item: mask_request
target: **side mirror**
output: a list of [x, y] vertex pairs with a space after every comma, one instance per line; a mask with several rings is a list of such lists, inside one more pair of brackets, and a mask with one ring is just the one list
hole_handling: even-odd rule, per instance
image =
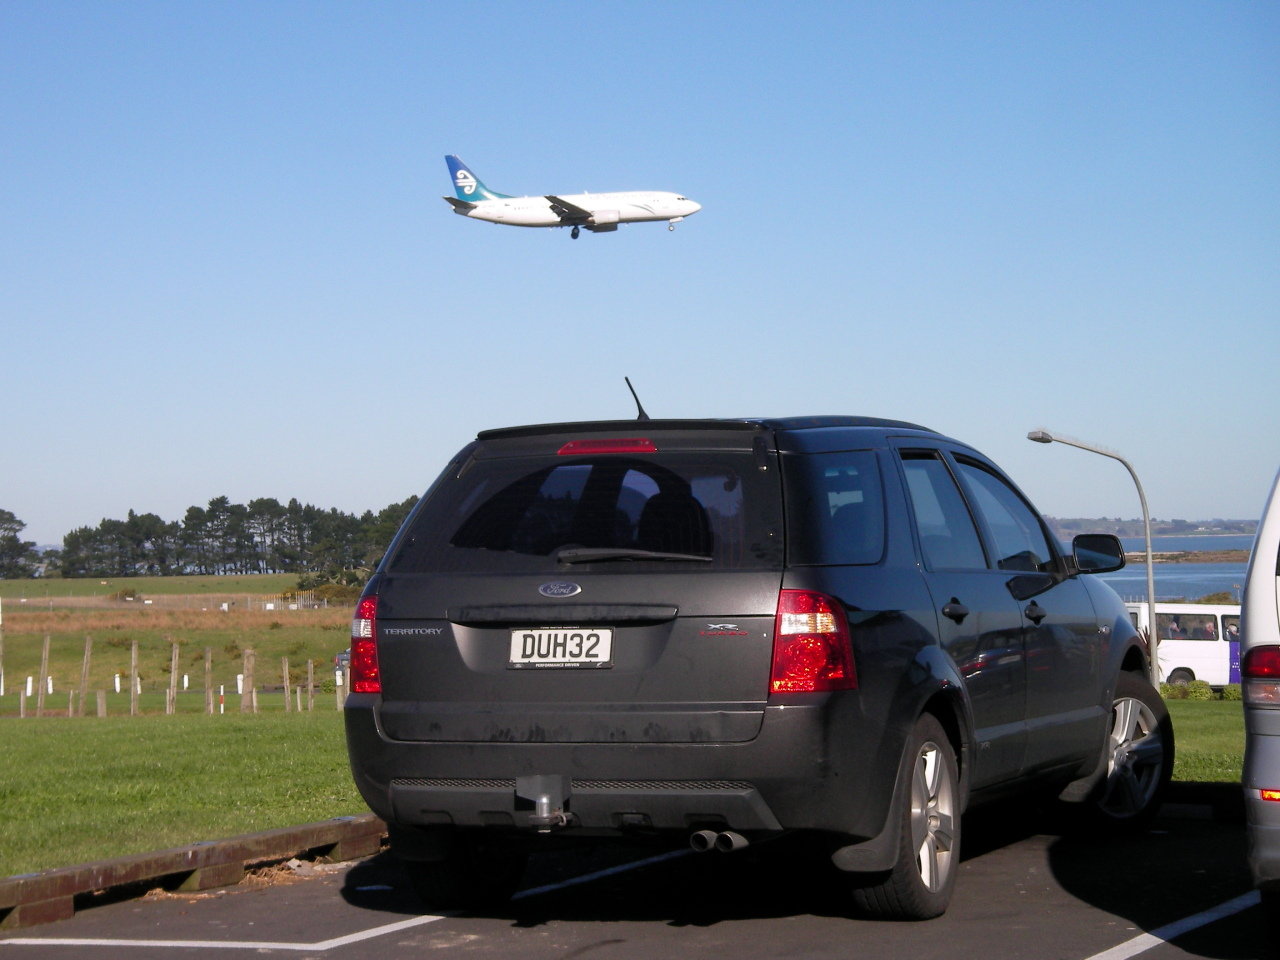
[[1078, 571], [1084, 573], [1102, 573], [1121, 569], [1125, 564], [1124, 548], [1117, 537], [1107, 534], [1081, 534], [1074, 537], [1072, 543], [1074, 562]]

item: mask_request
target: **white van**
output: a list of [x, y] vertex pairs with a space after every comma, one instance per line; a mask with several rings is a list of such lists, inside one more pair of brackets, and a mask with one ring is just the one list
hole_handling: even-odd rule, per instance
[[1248, 860], [1274, 936], [1280, 937], [1280, 477], [1278, 473], [1264, 512], [1250, 560], [1243, 599], [1242, 643], [1244, 650], [1242, 691], [1246, 733], [1242, 781], [1245, 795], [1248, 839]]
[[[1159, 681], [1171, 683], [1188, 683], [1194, 680], [1203, 680], [1215, 687], [1240, 682], [1240, 636], [1241, 606], [1228, 604], [1170, 603], [1157, 602], [1155, 606], [1157, 624]], [[1131, 620], [1139, 630], [1147, 629], [1148, 603], [1125, 601]]]

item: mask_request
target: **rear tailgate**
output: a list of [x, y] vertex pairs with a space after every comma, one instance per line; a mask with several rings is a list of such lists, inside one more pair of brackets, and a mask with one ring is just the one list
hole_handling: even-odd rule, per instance
[[[776, 458], [766, 432], [743, 424], [682, 426], [630, 422], [586, 430], [483, 435], [453, 475], [441, 479], [406, 524], [374, 582], [382, 692], [379, 716], [385, 735], [405, 741], [595, 743], [697, 743], [750, 741], [760, 728], [767, 696], [774, 620], [782, 574], [782, 507]], [[626, 431], [614, 440], [600, 429]]]
[[537, 593], [545, 578], [518, 577], [503, 585], [502, 603], [483, 578], [388, 577], [380, 589], [378, 632], [383, 691], [380, 719], [386, 735], [398, 740], [516, 742], [739, 742], [752, 739], [760, 729], [767, 693], [780, 572], [709, 573], [694, 574], [598, 575], [573, 579], [583, 591], [570, 599], [550, 600]]

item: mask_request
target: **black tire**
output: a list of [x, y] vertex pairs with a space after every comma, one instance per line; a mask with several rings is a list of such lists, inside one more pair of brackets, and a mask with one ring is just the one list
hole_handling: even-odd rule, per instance
[[909, 791], [900, 823], [898, 860], [888, 873], [859, 876], [854, 882], [853, 896], [855, 908], [862, 914], [880, 919], [921, 920], [941, 916], [949, 904], [958, 870], [961, 818], [958, 767], [954, 750], [941, 724], [931, 715], [925, 714], [916, 722], [905, 759], [903, 788]]
[[445, 844], [444, 858], [435, 860], [403, 860], [402, 864], [412, 887], [425, 906], [432, 908], [478, 908], [498, 906], [506, 902], [518, 888], [527, 863], [528, 853], [524, 849], [474, 837], [460, 830], [451, 835]]
[[1173, 728], [1164, 701], [1148, 681], [1136, 674], [1122, 672], [1117, 680], [1109, 728], [1105, 772], [1086, 802], [1086, 808], [1094, 824], [1116, 830], [1135, 830], [1145, 828], [1157, 813], [1172, 774], [1175, 751]]
[[1170, 673], [1168, 677], [1167, 682], [1171, 684], [1184, 685], [1191, 683], [1195, 678], [1193, 672], [1185, 668], [1177, 668]]

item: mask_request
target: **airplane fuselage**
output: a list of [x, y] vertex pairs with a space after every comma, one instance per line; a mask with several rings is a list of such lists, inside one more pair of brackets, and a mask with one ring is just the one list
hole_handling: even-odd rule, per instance
[[[564, 201], [591, 214], [590, 218], [579, 218], [576, 222], [589, 229], [609, 229], [619, 223], [678, 220], [700, 210], [699, 204], [672, 192], [644, 191], [628, 191], [592, 194], [562, 195], [554, 199]], [[567, 219], [556, 211], [553, 200], [545, 196], [530, 196], [477, 201], [468, 209], [454, 208], [459, 215], [501, 224], [531, 227], [563, 226], [575, 223], [574, 219]]]

